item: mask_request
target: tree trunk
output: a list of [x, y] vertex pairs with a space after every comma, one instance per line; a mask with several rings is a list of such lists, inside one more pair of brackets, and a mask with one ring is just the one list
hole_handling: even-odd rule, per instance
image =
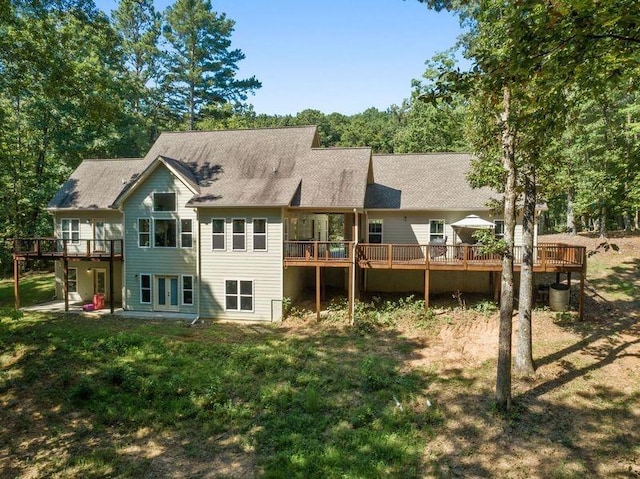
[[601, 208], [599, 222], [599, 227], [600, 237], [605, 239], [607, 231], [606, 224], [607, 211], [606, 206], [602, 206]]
[[194, 130], [195, 118], [195, 88], [193, 82], [190, 83], [189, 102], [189, 130], [192, 131]]
[[500, 310], [499, 343], [496, 390], [496, 402], [499, 410], [506, 411], [511, 407], [511, 347], [513, 304], [513, 257], [514, 247], [516, 185], [515, 144], [514, 133], [511, 128], [510, 115], [511, 91], [506, 85], [503, 89], [503, 111], [501, 120], [502, 135], [501, 139], [503, 166], [507, 174], [504, 195], [504, 240], [506, 244], [506, 250], [502, 260], [501, 293]]
[[521, 267], [518, 310], [519, 311], [518, 324], [517, 344], [514, 362], [516, 373], [521, 376], [532, 376], [535, 372], [532, 351], [532, 319], [534, 280], [533, 266], [534, 258], [534, 230], [536, 195], [535, 174], [529, 171], [524, 178], [523, 236], [523, 255]]
[[567, 200], [566, 223], [567, 223], [566, 228], [567, 233], [571, 235], [575, 235], [576, 231], [574, 215], [574, 202], [575, 192], [573, 187], [569, 187], [567, 194]]

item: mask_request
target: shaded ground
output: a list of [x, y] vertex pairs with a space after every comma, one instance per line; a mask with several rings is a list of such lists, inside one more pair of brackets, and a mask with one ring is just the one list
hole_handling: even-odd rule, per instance
[[[275, 326], [256, 325], [208, 324], [191, 329], [175, 323], [113, 319], [49, 318], [1, 319], [0, 324], [0, 477], [496, 477], [527, 478], [640, 477], [640, 238], [615, 238], [617, 249], [601, 250], [589, 259], [585, 321], [579, 322], [574, 313], [552, 313], [544, 308], [534, 312], [534, 355], [538, 369], [533, 379], [514, 379], [514, 409], [507, 418], [496, 414], [492, 404], [497, 346], [497, 315], [483, 304], [469, 302], [467, 311], [440, 302], [434, 314], [418, 321], [384, 316], [378, 324], [364, 323], [351, 329], [341, 318], [287, 320]], [[554, 236], [543, 240], [581, 243], [594, 251], [600, 242], [595, 238]]]

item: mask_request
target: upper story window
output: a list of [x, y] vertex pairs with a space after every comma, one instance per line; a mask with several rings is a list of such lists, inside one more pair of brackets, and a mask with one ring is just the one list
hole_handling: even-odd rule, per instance
[[61, 219], [61, 233], [62, 239], [67, 240], [71, 240], [71, 242], [75, 244], [79, 243], [80, 239], [80, 219]]
[[253, 250], [267, 251], [267, 219], [259, 219], [255, 218], [257, 219], [253, 219]]
[[235, 251], [242, 251], [246, 250], [246, 219], [232, 219], [232, 249]]
[[368, 242], [375, 244], [381, 244], [383, 240], [383, 221], [380, 219], [371, 219], [368, 223]]
[[430, 229], [429, 242], [437, 242], [444, 243], [445, 239], [444, 233], [444, 229], [445, 221], [440, 219], [435, 220], [430, 220]]
[[176, 220], [172, 219], [154, 219], [154, 247], [176, 247], [177, 233]]
[[146, 248], [150, 247], [150, 238], [151, 234], [150, 229], [150, 220], [147, 218], [139, 218], [138, 221], [138, 243], [139, 247], [143, 247]]
[[191, 248], [193, 245], [193, 221], [190, 219], [183, 219], [180, 221], [181, 227], [181, 248]]
[[504, 237], [504, 221], [502, 220], [496, 220], [494, 221], [495, 227], [494, 232], [494, 236], [499, 239], [503, 239]]
[[217, 218], [211, 220], [212, 226], [212, 250], [225, 250], [226, 248], [225, 223], [224, 219]]
[[153, 212], [172, 212], [176, 211], [176, 194], [172, 192], [170, 193], [157, 193], [157, 192], [153, 194]]

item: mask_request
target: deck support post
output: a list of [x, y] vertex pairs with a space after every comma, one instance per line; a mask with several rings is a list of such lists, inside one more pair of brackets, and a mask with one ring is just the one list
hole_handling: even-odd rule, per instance
[[425, 310], [429, 309], [429, 299], [430, 293], [429, 295], [430, 287], [430, 271], [427, 267], [427, 269], [425, 269], [424, 282], [424, 294]]
[[579, 320], [583, 320], [584, 314], [584, 297], [585, 275], [585, 271], [583, 271], [580, 276], [580, 286], [578, 310], [579, 314]]
[[20, 309], [20, 302], [19, 279], [19, 260], [14, 257], [14, 302], [15, 302], [14, 306], [16, 311]]
[[63, 258], [63, 289], [65, 308], [65, 312], [69, 312], [69, 300], [68, 277], [68, 260], [66, 256]]
[[567, 282], [569, 289], [571, 286], [571, 273], [569, 270], [567, 273]]
[[555, 279], [556, 284], [559, 284], [560, 282], [560, 272], [558, 271], [555, 276], [556, 277], [556, 281]]
[[110, 313], [114, 315], [114, 276], [113, 272], [114, 268], [114, 242], [115, 241], [111, 240], [110, 245], [109, 270], [109, 289], [110, 309]]
[[354, 321], [354, 282], [353, 277], [354, 265], [350, 264], [348, 268], [349, 281], [348, 282], [349, 286], [348, 291], [348, 306], [349, 310], [348, 315], [350, 324], [353, 325]]
[[321, 278], [320, 266], [316, 266], [316, 311], [317, 321], [320, 321], [320, 317], [321, 299], [320, 294], [321, 290], [320, 286]]
[[494, 272], [493, 275], [493, 291], [494, 299], [495, 303], [500, 301], [501, 287], [501, 281], [500, 272]]

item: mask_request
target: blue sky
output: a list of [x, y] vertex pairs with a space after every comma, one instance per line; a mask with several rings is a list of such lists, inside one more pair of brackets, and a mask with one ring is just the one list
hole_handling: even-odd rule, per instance
[[[279, 114], [293, 114], [309, 107], [325, 112], [356, 113], [370, 107], [384, 109], [409, 97], [411, 79], [419, 77], [424, 70], [424, 62], [436, 52], [445, 50], [453, 46], [460, 31], [457, 19], [448, 14], [430, 11], [416, 0], [325, 0], [321, 2], [308, 0], [212, 0], [214, 11], [226, 13], [236, 23], [231, 45], [245, 52], [246, 59], [239, 64], [239, 77], [256, 76], [264, 85], [249, 99], [258, 113]], [[108, 13], [116, 8], [117, 0], [96, 0], [97, 6]], [[156, 0], [156, 8], [162, 10], [171, 2], [167, 0]]]

